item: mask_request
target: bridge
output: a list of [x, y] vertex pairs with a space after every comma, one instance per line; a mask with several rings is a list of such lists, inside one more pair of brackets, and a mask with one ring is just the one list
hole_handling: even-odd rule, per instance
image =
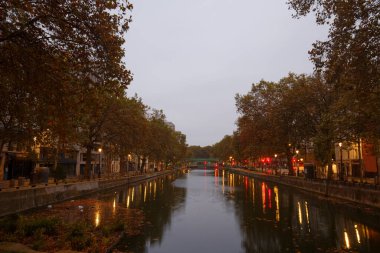
[[208, 168], [218, 166], [219, 159], [217, 158], [190, 158], [186, 159], [187, 166], [190, 168], [203, 168], [207, 167]]

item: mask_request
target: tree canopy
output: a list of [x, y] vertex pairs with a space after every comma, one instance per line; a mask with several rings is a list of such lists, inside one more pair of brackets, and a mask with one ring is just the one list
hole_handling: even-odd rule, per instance
[[380, 0], [357, 0], [347, 1], [317, 0], [289, 0], [288, 3], [291, 9], [295, 10], [295, 17], [298, 18], [314, 12], [318, 24], [329, 26], [329, 35], [327, 41], [316, 41], [309, 53], [317, 71], [322, 72], [325, 76], [327, 83], [333, 84], [337, 92], [335, 112], [340, 122], [339, 127], [343, 138], [350, 138], [354, 135], [359, 137], [380, 138], [380, 36]]
[[[148, 107], [138, 97], [128, 98], [125, 92], [132, 79], [132, 73], [125, 67], [124, 60], [125, 52], [124, 48], [125, 38], [131, 19], [132, 4], [128, 0], [112, 1], [100, 1], [96, 0], [82, 1], [63, 0], [59, 1], [10, 1], [0, 1], [0, 94], [1, 98], [0, 129], [1, 150], [6, 143], [11, 150], [13, 144], [17, 144], [18, 148], [27, 147], [36, 140], [40, 144], [52, 147], [56, 155], [69, 146], [79, 145], [87, 149], [87, 157], [91, 157], [91, 152], [101, 146], [110, 154], [118, 155], [124, 163], [128, 154], [133, 153], [143, 157], [148, 155], [153, 159], [163, 160], [167, 162], [174, 162], [183, 157], [186, 146], [186, 136], [168, 126], [163, 112], [148, 114]], [[88, 178], [91, 159], [87, 159], [85, 174]]]

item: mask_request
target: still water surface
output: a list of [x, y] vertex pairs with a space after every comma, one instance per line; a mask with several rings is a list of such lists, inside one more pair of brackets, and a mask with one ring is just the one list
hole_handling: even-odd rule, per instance
[[254, 179], [220, 170], [193, 170], [188, 173], [174, 175], [156, 179], [145, 183], [120, 189], [116, 192], [119, 205], [129, 208], [138, 208], [144, 211], [146, 222], [143, 235], [126, 238], [117, 246], [118, 250], [126, 252], [147, 252], [152, 253], [161, 252], [165, 253], [176, 252], [188, 253], [221, 252], [232, 253], [247, 252], [380, 252], [380, 228], [379, 218], [375, 216], [367, 217], [347, 207], [334, 204], [307, 194], [295, 191], [286, 187], [259, 181]]
[[191, 170], [187, 173], [181, 172], [139, 184], [122, 187], [115, 190], [96, 194], [90, 199], [96, 198], [105, 203], [104, 208], [94, 208], [94, 213], [88, 213], [95, 226], [106, 225], [107, 217], [113, 217], [120, 210], [130, 209], [129, 215], [136, 216], [129, 218], [125, 225], [133, 228], [131, 222], [140, 223], [142, 212], [145, 221], [141, 227], [142, 233], [130, 234], [117, 245], [118, 252], [175, 253], [200, 253], [217, 252], [221, 253], [258, 252], [380, 252], [380, 230], [379, 215], [367, 215], [345, 205], [338, 204], [282, 186], [269, 183], [221, 170], [200, 170]]

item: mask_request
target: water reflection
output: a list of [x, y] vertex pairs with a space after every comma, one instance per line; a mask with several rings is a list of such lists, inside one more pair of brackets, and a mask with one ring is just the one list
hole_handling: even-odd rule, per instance
[[[143, 235], [126, 237], [118, 246], [118, 250], [126, 252], [334, 252], [342, 250], [352, 252], [376, 252], [380, 247], [380, 239], [379, 228], [374, 226], [376, 222], [367, 222], [368, 218], [354, 212], [349, 212], [348, 208], [335, 205], [307, 194], [298, 192], [286, 187], [256, 180], [248, 177], [231, 173], [221, 169], [214, 170], [202, 170], [160, 178], [137, 185], [119, 189], [117, 193], [108, 198], [113, 207], [113, 212], [121, 205], [131, 209], [139, 209], [143, 210], [146, 222]], [[102, 213], [95, 215], [95, 225], [98, 226], [102, 221]], [[377, 225], [380, 226], [376, 216]]]
[[99, 210], [95, 212], [95, 227], [98, 227], [100, 223], [100, 211]]
[[[296, 192], [288, 188], [263, 182], [255, 181], [251, 184], [247, 184], [246, 178], [229, 174], [227, 178], [235, 181], [227, 183], [234, 186], [236, 195], [233, 199], [237, 202], [236, 211], [239, 215], [241, 228], [244, 239], [243, 244], [246, 252], [322, 252], [338, 250], [344, 250], [364, 252], [377, 252], [380, 246], [380, 237], [378, 228], [371, 228], [360, 221], [367, 218], [365, 217], [346, 214], [344, 208], [339, 208], [327, 202], [308, 195]], [[248, 193], [252, 195], [248, 202], [244, 196]], [[260, 191], [255, 196], [256, 188]], [[258, 207], [256, 203], [261, 203]]]
[[160, 244], [163, 238], [164, 232], [168, 226], [170, 226], [172, 217], [174, 213], [180, 211], [186, 196], [186, 192], [185, 188], [175, 187], [171, 184], [177, 177], [183, 175], [180, 172], [179, 174], [155, 179], [154, 180], [137, 185], [128, 187], [125, 191], [126, 195], [124, 203], [127, 208], [138, 208], [143, 210], [146, 222], [143, 235], [138, 235], [124, 238], [118, 246], [117, 245], [118, 250], [128, 252], [147, 252], [149, 246]]

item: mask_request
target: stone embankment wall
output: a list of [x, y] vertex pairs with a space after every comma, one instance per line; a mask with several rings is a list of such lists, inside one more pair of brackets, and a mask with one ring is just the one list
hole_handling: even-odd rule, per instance
[[173, 171], [164, 171], [151, 174], [128, 177], [122, 177], [114, 179], [87, 181], [72, 183], [52, 185], [44, 186], [46, 185], [38, 185], [34, 187], [28, 187], [3, 191], [0, 192], [0, 217], [6, 215], [23, 211], [30, 209], [44, 206], [62, 201], [67, 200], [96, 192], [128, 184], [135, 183], [164, 175], [173, 173]]
[[232, 172], [256, 178], [260, 180], [272, 182], [300, 189], [306, 191], [321, 194], [327, 197], [331, 197], [358, 203], [362, 205], [371, 206], [371, 207], [380, 208], [380, 186], [366, 184], [330, 181], [328, 184], [325, 180], [307, 180], [303, 178], [299, 178], [287, 176], [268, 175], [247, 170], [237, 169], [229, 169]]

